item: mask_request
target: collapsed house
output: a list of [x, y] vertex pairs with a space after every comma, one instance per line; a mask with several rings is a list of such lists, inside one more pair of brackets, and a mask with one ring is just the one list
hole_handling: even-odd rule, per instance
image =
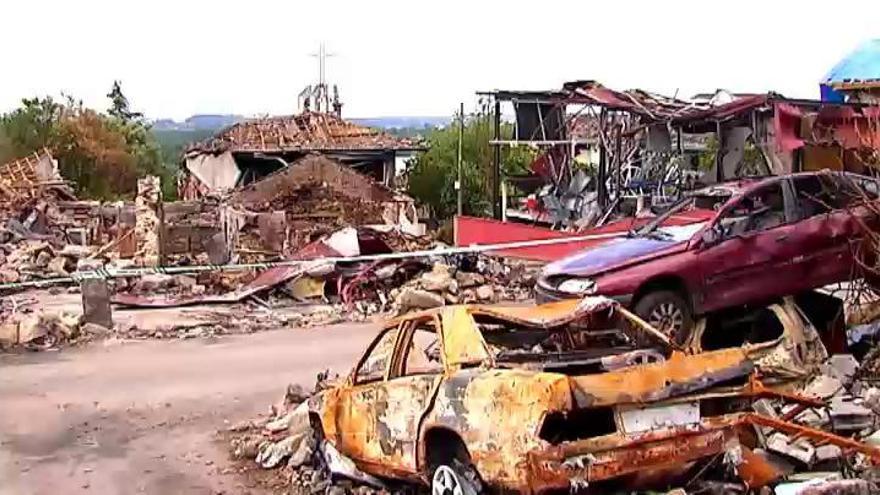
[[406, 158], [422, 148], [410, 140], [392, 136], [374, 129], [359, 126], [341, 119], [336, 113], [306, 111], [296, 115], [249, 120], [235, 124], [204, 141], [190, 147], [184, 154], [178, 195], [184, 199], [196, 199], [211, 194], [223, 193], [255, 182], [281, 169], [311, 153], [317, 153], [354, 169], [389, 187], [393, 187], [397, 160]]
[[[527, 177], [513, 177], [510, 181], [520, 192], [531, 193], [546, 185], [527, 208], [546, 214], [546, 222], [567, 227], [600, 225], [615, 213], [632, 212], [638, 198], [644, 198], [650, 205], [667, 204], [697, 184], [709, 184], [743, 176], [781, 174], [809, 170], [830, 169], [864, 173], [877, 165], [880, 146], [880, 107], [858, 102], [827, 102], [786, 98], [775, 93], [742, 95], [719, 92], [712, 96], [686, 100], [636, 90], [616, 91], [593, 81], [573, 81], [554, 91], [496, 91], [481, 93], [495, 99], [496, 127], [492, 146], [535, 146], [542, 150]], [[500, 153], [495, 153], [492, 186], [493, 211], [496, 218], [507, 217], [508, 205], [502, 205], [502, 185]], [[512, 103], [516, 118], [512, 136], [501, 136], [500, 115], [502, 102]], [[711, 153], [708, 166], [702, 169], [693, 152]]]

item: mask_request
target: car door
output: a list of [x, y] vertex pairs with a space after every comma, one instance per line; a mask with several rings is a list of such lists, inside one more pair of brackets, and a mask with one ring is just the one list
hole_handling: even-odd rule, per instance
[[698, 251], [698, 262], [704, 283], [700, 295], [700, 307], [705, 312], [764, 300], [780, 295], [785, 295], [798, 284], [798, 275], [791, 270], [791, 256], [796, 252], [797, 246], [790, 241], [794, 230], [793, 220], [796, 216], [792, 208], [793, 200], [790, 185], [784, 180], [780, 179], [758, 187], [724, 207], [712, 226], [715, 239], [703, 242]]
[[799, 289], [793, 293], [849, 279], [853, 272], [853, 255], [860, 241], [858, 220], [853, 215], [857, 213], [847, 210], [850, 202], [846, 189], [846, 184], [840, 183], [837, 176], [830, 174], [810, 174], [792, 178], [799, 217], [796, 230], [793, 237], [800, 247], [799, 252], [794, 256], [793, 261], [801, 275]]
[[362, 463], [374, 464], [381, 460], [383, 453], [380, 438], [379, 417], [384, 414], [387, 399], [386, 380], [393, 361], [395, 347], [400, 335], [401, 324], [384, 328], [367, 350], [348, 379], [346, 385], [337, 389], [334, 395], [326, 396], [324, 410], [333, 415], [332, 434], [335, 439], [335, 447], [341, 452], [355, 461]]
[[434, 314], [426, 317], [410, 321], [402, 330], [398, 349], [386, 385], [386, 402], [385, 409], [379, 417], [379, 431], [382, 448], [386, 461], [391, 461], [400, 474], [414, 474], [418, 472], [417, 459], [419, 435], [421, 424], [433, 399], [443, 375], [444, 359], [441, 342], [440, 321]]

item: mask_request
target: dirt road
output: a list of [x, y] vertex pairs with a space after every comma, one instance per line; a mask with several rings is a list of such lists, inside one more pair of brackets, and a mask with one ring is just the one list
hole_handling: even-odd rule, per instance
[[58, 352], [0, 355], [0, 495], [64, 494], [174, 494], [259, 493], [229, 469], [224, 445], [217, 441], [214, 431], [268, 410], [269, 405], [281, 399], [287, 383], [298, 383], [310, 389], [318, 372], [329, 367], [343, 375], [376, 332], [375, 325], [339, 325], [331, 327], [275, 331], [205, 340], [99, 342], [80, 349], [69, 349]]

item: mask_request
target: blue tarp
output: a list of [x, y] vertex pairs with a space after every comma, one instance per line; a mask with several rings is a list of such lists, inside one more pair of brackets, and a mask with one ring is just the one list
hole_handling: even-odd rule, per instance
[[826, 101], [843, 101], [843, 95], [831, 88], [830, 84], [847, 81], [857, 81], [880, 80], [880, 39], [872, 39], [864, 42], [832, 68], [823, 79], [820, 84], [821, 100]]

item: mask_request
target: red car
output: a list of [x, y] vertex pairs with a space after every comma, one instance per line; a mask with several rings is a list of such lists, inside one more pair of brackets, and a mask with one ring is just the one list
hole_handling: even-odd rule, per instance
[[[590, 294], [599, 294], [611, 297], [630, 307], [644, 319], [680, 342], [686, 338], [697, 316], [721, 309], [765, 301], [853, 278], [854, 255], [863, 236], [864, 225], [878, 223], [864, 202], [877, 200], [880, 188], [874, 179], [859, 175], [826, 171], [803, 173], [725, 183], [692, 192], [645, 226], [620, 239], [575, 254], [546, 266], [537, 283], [536, 291], [539, 301], [579, 297]], [[682, 226], [667, 226], [668, 219], [685, 211], [692, 217], [704, 212], [706, 220]]]

